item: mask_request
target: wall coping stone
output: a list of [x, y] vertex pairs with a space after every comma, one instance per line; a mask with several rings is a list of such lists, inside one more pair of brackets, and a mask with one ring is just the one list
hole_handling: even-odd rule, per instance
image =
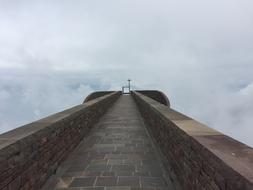
[[83, 103], [85, 103], [89, 101], [93, 100], [102, 96], [107, 95], [116, 91], [96, 91], [91, 93], [84, 99]]
[[92, 105], [97, 103], [104, 99], [108, 98], [108, 97], [117, 93], [119, 92], [113, 92], [111, 93], [106, 95], [89, 101], [79, 105], [70, 108], [60, 112], [50, 115], [46, 117], [33, 122], [14, 129], [10, 131], [0, 134], [0, 150], [5, 147], [19, 140], [36, 133], [37, 132], [42, 130], [47, 127], [53, 127], [52, 124], [60, 121], [65, 119], [69, 117], [75, 113], [85, 108], [92, 106]]
[[170, 107], [170, 103], [169, 99], [162, 91], [156, 90], [137, 90], [136, 92], [140, 93], [159, 102], [160, 103], [169, 107]]

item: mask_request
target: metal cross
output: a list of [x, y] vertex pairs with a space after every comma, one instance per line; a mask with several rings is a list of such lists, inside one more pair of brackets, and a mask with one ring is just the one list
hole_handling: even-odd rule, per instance
[[129, 91], [130, 93], [130, 85], [131, 79], [128, 79], [128, 83]]

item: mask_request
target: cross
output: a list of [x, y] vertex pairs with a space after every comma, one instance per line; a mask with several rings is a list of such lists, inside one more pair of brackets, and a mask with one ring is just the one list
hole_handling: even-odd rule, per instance
[[130, 93], [130, 85], [131, 79], [128, 79], [128, 83], [129, 91]]

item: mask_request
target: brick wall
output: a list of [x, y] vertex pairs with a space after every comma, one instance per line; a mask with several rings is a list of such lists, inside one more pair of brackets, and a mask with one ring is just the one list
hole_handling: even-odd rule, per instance
[[106, 95], [56, 114], [21, 127], [1, 135], [0, 136], [0, 190], [6, 190], [29, 189], [38, 190], [50, 175], [54, 174], [58, 166], [89, 132], [92, 127], [119, 96], [121, 92], [113, 92], [113, 93]]
[[162, 152], [170, 164], [169, 169], [173, 171], [176, 174], [177, 178], [183, 189], [188, 190], [253, 190], [253, 149], [227, 136], [204, 125], [154, 100], [137, 92], [132, 92], [134, 98], [144, 119], [147, 124], [149, 130], [156, 141]]

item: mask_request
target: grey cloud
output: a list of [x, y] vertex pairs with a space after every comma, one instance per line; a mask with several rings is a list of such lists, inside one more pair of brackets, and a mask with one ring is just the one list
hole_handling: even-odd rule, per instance
[[166, 1], [162, 0], [154, 1], [118, 1], [114, 0], [104, 1], [82, 1], [50, 0], [36, 1], [26, 0], [21, 2], [17, 0], [8, 1], [0, 0], [0, 118], [2, 131], [9, 129], [81, 102], [85, 95], [94, 90], [120, 89], [127, 78], [132, 78], [135, 88], [152, 89], [160, 89], [167, 93], [171, 100], [173, 107], [233, 137], [253, 146], [251, 125], [253, 112], [252, 103], [253, 63], [253, 2], [249, 0], [220, 0], [208, 1], [192, 0]]

